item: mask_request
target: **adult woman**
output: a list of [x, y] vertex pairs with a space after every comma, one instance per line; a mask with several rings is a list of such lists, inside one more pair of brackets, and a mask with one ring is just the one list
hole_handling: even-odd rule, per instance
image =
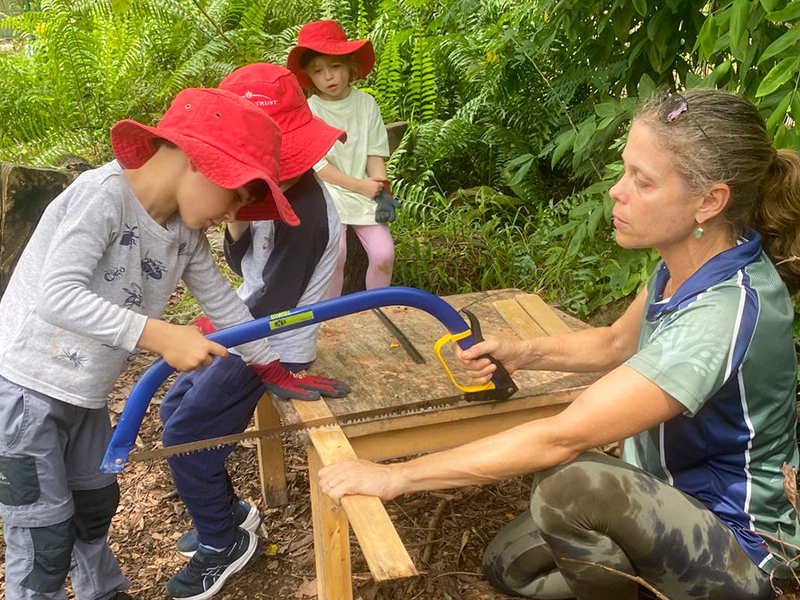
[[[336, 500], [346, 493], [368, 493], [387, 499], [406, 492], [488, 482], [535, 471], [530, 510], [503, 529], [488, 548], [483, 565], [491, 582], [502, 591], [537, 598], [635, 599], [637, 584], [596, 564], [642, 577], [671, 598], [763, 599], [774, 596], [769, 579], [789, 577], [780, 555], [794, 552], [758, 535], [762, 533], [798, 543], [797, 516], [781, 489], [781, 464], [798, 465], [795, 404], [796, 361], [791, 332], [793, 313], [789, 295], [800, 287], [800, 155], [771, 147], [762, 118], [749, 101], [720, 91], [694, 90], [682, 95], [659, 95], [644, 106], [632, 125], [623, 155], [626, 171], [611, 191], [616, 241], [625, 248], [656, 248], [664, 261], [642, 291], [614, 326], [518, 343], [491, 339], [463, 353], [462, 360], [477, 381], [487, 380], [495, 367], [479, 355], [489, 352], [510, 369], [609, 371], [557, 416], [523, 425], [452, 450], [393, 465], [375, 465], [363, 461], [334, 464], [321, 472], [321, 488]], [[586, 450], [625, 438], [624, 462]]]

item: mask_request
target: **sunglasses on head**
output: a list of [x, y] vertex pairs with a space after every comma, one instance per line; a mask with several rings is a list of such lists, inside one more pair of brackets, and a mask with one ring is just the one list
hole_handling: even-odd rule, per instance
[[684, 115], [688, 115], [696, 127], [701, 131], [704, 136], [713, 146], [719, 153], [719, 148], [700, 124], [690, 110], [688, 101], [682, 94], [670, 94], [667, 102], [672, 102], [676, 105], [667, 114], [664, 121], [668, 123], [673, 123]]

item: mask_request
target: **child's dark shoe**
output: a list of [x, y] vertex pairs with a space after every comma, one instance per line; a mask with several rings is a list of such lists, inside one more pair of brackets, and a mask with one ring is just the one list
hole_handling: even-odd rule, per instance
[[[242, 528], [253, 533], [257, 533], [258, 528], [262, 521], [263, 517], [256, 507], [251, 505], [243, 500], [239, 500], [235, 503], [234, 514], [234, 526]], [[180, 553], [189, 557], [193, 556], [199, 545], [196, 529], [193, 528], [181, 536], [177, 542], [177, 548]]]
[[233, 574], [243, 569], [256, 560], [260, 553], [261, 541], [254, 533], [238, 527], [236, 530], [234, 543], [220, 552], [200, 545], [186, 567], [174, 575], [167, 583], [166, 590], [170, 597], [183, 600], [204, 600], [213, 596], [221, 590], [226, 580]]

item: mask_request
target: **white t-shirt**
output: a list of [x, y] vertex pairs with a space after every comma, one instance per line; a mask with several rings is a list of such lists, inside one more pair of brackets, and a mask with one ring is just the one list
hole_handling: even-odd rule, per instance
[[[388, 136], [376, 101], [367, 93], [352, 89], [348, 97], [337, 101], [325, 101], [314, 95], [308, 101], [312, 112], [332, 126], [346, 131], [348, 140], [344, 143], [337, 141], [325, 157], [314, 167], [317, 172], [329, 163], [349, 176], [362, 179], [368, 176], [366, 170], [368, 156], [389, 157]], [[326, 186], [330, 192], [342, 223], [356, 225], [367, 225], [376, 224], [375, 217], [377, 202], [360, 194], [326, 182]]]

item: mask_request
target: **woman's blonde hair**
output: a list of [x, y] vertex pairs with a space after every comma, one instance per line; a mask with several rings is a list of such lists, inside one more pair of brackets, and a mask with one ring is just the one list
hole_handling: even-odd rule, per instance
[[644, 122], [652, 128], [661, 144], [672, 156], [675, 167], [691, 194], [702, 194], [715, 183], [726, 183], [730, 189], [730, 199], [721, 216], [730, 224], [735, 235], [739, 235], [746, 225], [761, 233], [763, 248], [774, 264], [792, 294], [800, 289], [800, 154], [792, 150], [776, 150], [770, 141], [764, 121], [755, 106], [745, 98], [719, 90], [692, 89], [680, 94], [661, 92], [643, 104], [635, 119]]

